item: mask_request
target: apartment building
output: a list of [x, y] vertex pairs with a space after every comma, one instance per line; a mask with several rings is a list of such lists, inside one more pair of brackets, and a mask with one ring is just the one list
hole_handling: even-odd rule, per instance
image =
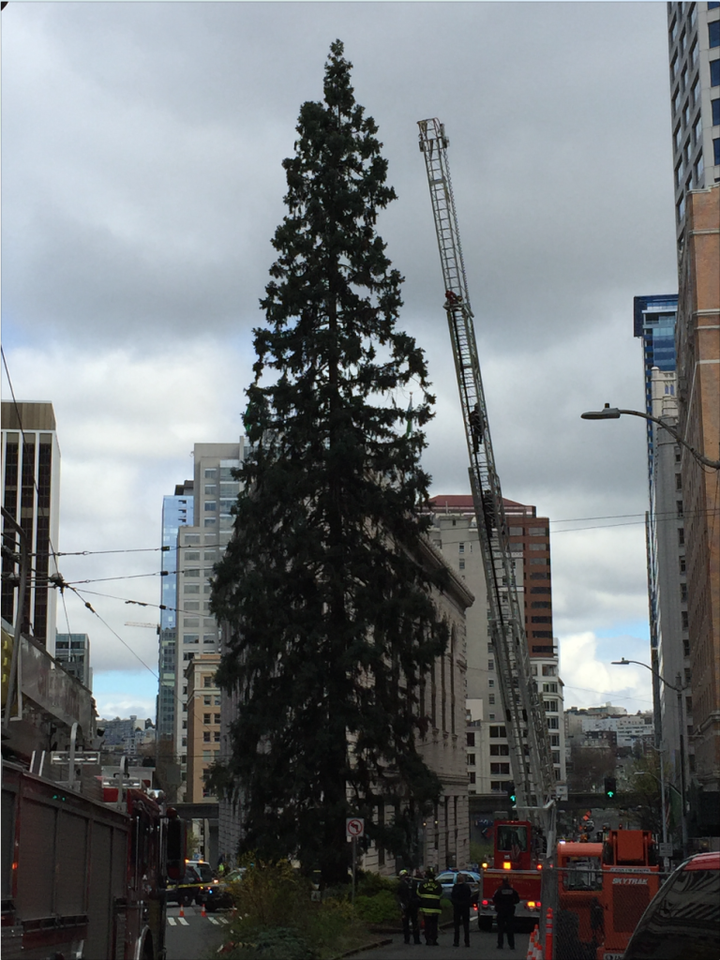
[[[498, 684], [494, 650], [488, 626], [489, 614], [485, 578], [472, 497], [468, 495], [438, 495], [429, 502], [434, 517], [430, 538], [475, 597], [475, 603], [467, 612], [467, 721], [466, 734], [469, 794], [504, 794], [512, 777], [504, 717]], [[544, 703], [557, 783], [565, 783], [565, 730], [563, 722], [563, 687], [558, 668], [558, 647], [553, 635], [549, 519], [537, 516], [536, 507], [504, 500], [520, 605], [525, 614], [525, 626], [532, 672]]]

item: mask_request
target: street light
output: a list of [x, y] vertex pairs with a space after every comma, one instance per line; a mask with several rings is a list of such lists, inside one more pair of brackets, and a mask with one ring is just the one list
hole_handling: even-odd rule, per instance
[[681, 814], [682, 848], [683, 856], [687, 855], [688, 842], [686, 814], [685, 752], [684, 745], [684, 711], [683, 713], [681, 678], [679, 672], [676, 678], [677, 687], [667, 681], [651, 666], [642, 662], [623, 658], [619, 661], [612, 661], [612, 665], [623, 665], [636, 664], [647, 668], [661, 683], [677, 694], [680, 748], [681, 784]]
[[655, 423], [662, 427], [680, 444], [685, 447], [698, 462], [712, 469], [720, 470], [720, 460], [710, 460], [685, 441], [675, 429], [671, 427], [663, 420], [639, 411], [615, 408], [606, 403], [603, 409], [599, 411], [588, 411], [581, 414], [581, 418], [590, 420], [611, 419], [619, 419], [621, 415], [630, 415], [639, 417]]

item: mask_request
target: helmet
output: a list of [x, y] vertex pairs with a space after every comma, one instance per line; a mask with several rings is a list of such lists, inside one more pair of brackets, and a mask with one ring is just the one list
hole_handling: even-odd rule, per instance
[[426, 879], [433, 879], [435, 875], [434, 870], [431, 868], [427, 868], [426, 873]]
[[402, 869], [399, 873], [399, 877], [403, 877], [408, 876], [408, 872], [406, 869]]

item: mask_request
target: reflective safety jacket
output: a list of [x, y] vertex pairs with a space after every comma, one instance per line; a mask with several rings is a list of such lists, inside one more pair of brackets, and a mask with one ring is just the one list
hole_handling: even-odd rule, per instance
[[441, 914], [440, 902], [442, 894], [442, 886], [435, 878], [422, 881], [419, 886], [418, 893], [420, 900], [420, 910], [426, 914]]

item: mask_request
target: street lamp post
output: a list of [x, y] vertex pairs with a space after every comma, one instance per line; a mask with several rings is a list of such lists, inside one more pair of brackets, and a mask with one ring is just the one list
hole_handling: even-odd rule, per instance
[[680, 444], [685, 447], [698, 462], [712, 469], [720, 470], [720, 460], [711, 460], [698, 451], [683, 439], [676, 430], [668, 425], [664, 420], [639, 411], [615, 408], [606, 403], [603, 409], [599, 411], [588, 411], [581, 414], [581, 418], [590, 420], [609, 419], [619, 419], [621, 415], [633, 415], [654, 422], [663, 428]]
[[668, 682], [651, 666], [639, 661], [623, 658], [619, 661], [612, 661], [612, 665], [624, 665], [635, 664], [640, 665], [648, 669], [669, 689], [677, 694], [678, 708], [680, 760], [681, 802], [681, 821], [682, 849], [683, 857], [687, 856], [688, 844], [686, 809], [685, 751], [684, 746], [684, 716], [682, 700], [683, 689], [680, 685], [682, 680], [679, 673], [676, 678], [677, 686]]

